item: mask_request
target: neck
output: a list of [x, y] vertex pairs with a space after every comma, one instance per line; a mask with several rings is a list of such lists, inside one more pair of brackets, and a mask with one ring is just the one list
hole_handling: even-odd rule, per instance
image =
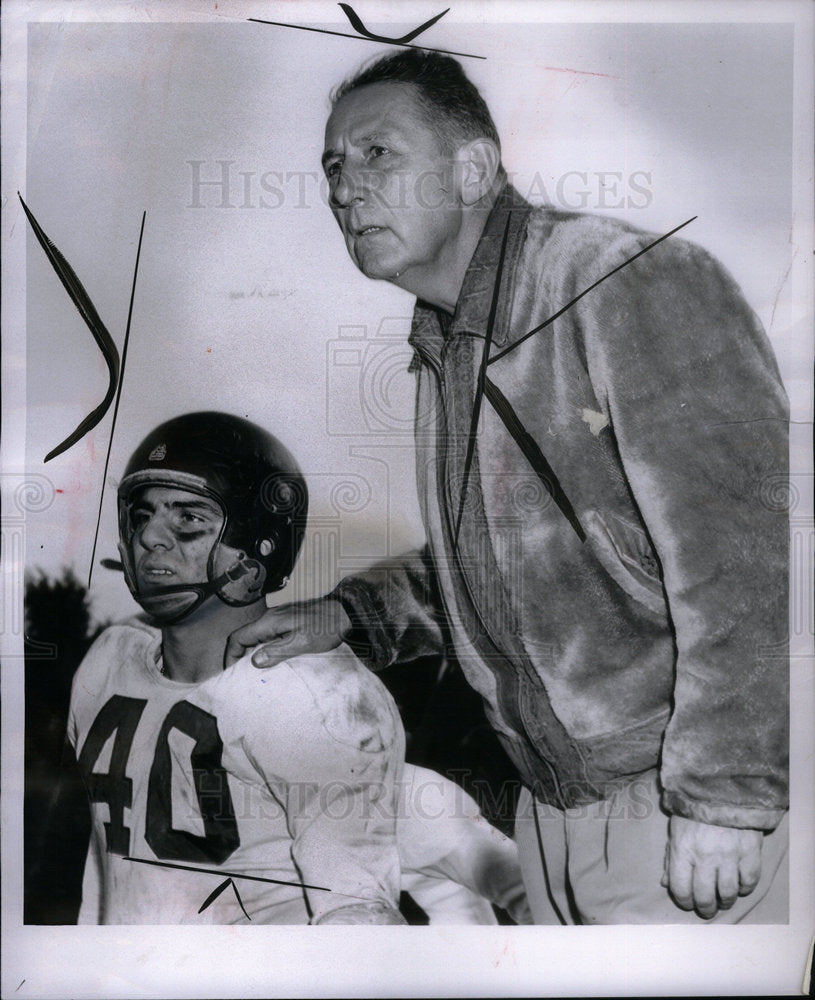
[[466, 273], [497, 197], [491, 196], [482, 199], [464, 214], [457, 239], [443, 261], [431, 261], [425, 268], [414, 268], [390, 282], [415, 295], [424, 302], [452, 315], [455, 311]]
[[250, 605], [234, 607], [225, 604], [216, 597], [211, 596], [187, 618], [176, 624], [162, 628], [163, 673], [170, 679], [187, 683], [198, 683], [222, 673], [226, 640], [231, 632], [260, 616], [265, 609], [265, 601], [261, 599]]

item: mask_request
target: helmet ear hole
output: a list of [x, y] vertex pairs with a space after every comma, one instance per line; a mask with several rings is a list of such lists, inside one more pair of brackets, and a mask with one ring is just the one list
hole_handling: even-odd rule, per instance
[[262, 589], [266, 579], [266, 571], [261, 563], [254, 559], [247, 558], [243, 552], [233, 554], [236, 558], [227, 571], [229, 579], [224, 581], [217, 590], [218, 596], [226, 603], [232, 605], [243, 605], [252, 603], [262, 597]]
[[263, 538], [259, 543], [259, 554], [264, 557], [269, 556], [275, 549], [275, 543], [273, 539], [269, 538]]

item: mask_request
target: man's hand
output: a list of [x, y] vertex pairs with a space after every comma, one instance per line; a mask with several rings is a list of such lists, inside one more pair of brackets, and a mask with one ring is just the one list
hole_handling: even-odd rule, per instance
[[670, 818], [670, 831], [666, 854], [662, 885], [669, 890], [678, 906], [685, 910], [695, 909], [700, 916], [707, 919], [712, 918], [719, 909], [730, 909], [739, 896], [747, 896], [756, 886], [760, 877], [763, 834], [760, 830], [731, 828], [703, 823], [675, 815]]
[[233, 632], [228, 639], [224, 663], [227, 667], [242, 657], [248, 649], [260, 645], [251, 658], [253, 665], [258, 668], [270, 667], [283, 660], [307, 653], [320, 653], [336, 648], [351, 629], [351, 623], [341, 603], [333, 597], [324, 597], [304, 602], [282, 605], [268, 610], [259, 618]]

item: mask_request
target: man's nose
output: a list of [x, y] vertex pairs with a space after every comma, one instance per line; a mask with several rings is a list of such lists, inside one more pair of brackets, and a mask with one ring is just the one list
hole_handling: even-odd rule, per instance
[[140, 530], [139, 535], [140, 545], [149, 550], [158, 548], [169, 549], [174, 546], [174, 536], [166, 518], [154, 514]]
[[333, 207], [345, 208], [364, 202], [367, 193], [371, 186], [371, 171], [356, 168], [345, 163], [335, 177], [331, 190], [331, 203]]

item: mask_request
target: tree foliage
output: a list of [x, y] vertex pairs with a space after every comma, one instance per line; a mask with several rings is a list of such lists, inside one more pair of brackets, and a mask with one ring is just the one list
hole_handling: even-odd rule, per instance
[[[25, 921], [31, 923], [61, 923], [75, 920], [81, 864], [67, 872], [54, 872], [53, 844], [46, 845], [46, 821], [51, 808], [61, 767], [72, 679], [77, 668], [93, 640], [106, 625], [94, 625], [89, 608], [87, 590], [69, 568], [53, 579], [40, 572], [28, 575], [25, 582], [25, 876], [26, 896]], [[59, 854], [64, 855], [70, 845], [60, 844]]]

